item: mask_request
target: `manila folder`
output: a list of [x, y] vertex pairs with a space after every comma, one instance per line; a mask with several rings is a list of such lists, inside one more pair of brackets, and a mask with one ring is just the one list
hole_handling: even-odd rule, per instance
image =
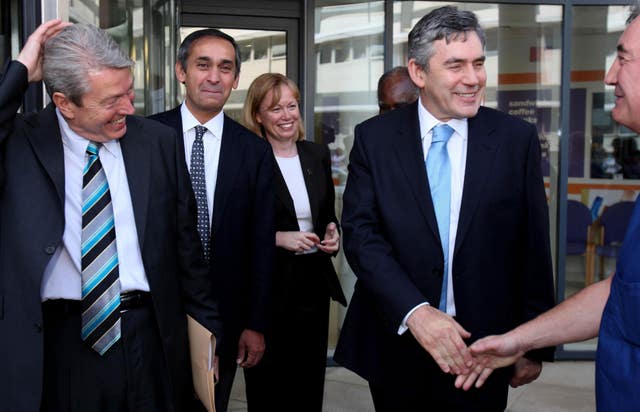
[[194, 388], [197, 396], [205, 407], [208, 412], [215, 412], [214, 391], [214, 370], [210, 366], [214, 360], [212, 358], [215, 353], [215, 336], [191, 316], [187, 315], [188, 329], [188, 334], [190, 349], [192, 373]]

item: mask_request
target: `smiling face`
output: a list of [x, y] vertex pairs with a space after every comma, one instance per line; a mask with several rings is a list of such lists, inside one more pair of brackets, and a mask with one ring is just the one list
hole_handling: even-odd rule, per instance
[[476, 32], [470, 31], [453, 38], [448, 44], [445, 39], [438, 40], [433, 43], [435, 52], [428, 62], [428, 69], [424, 69], [413, 58], [409, 62], [409, 72], [412, 79], [419, 88], [422, 102], [430, 113], [440, 121], [445, 122], [453, 118], [459, 119], [468, 118], [475, 116], [483, 100], [486, 83], [485, 58], [481, 41]]
[[640, 72], [640, 19], [636, 18], [627, 28], [619, 39], [617, 49], [617, 56], [605, 77], [605, 82], [607, 85], [614, 86], [615, 104], [611, 114], [613, 119], [617, 122], [631, 129], [636, 132], [640, 132], [640, 119], [638, 115], [640, 108], [640, 84], [637, 79]]
[[192, 44], [187, 61], [186, 71], [179, 62], [175, 64], [176, 75], [179, 81], [186, 85], [186, 104], [191, 112], [201, 123], [205, 123], [220, 112], [229, 97], [232, 90], [237, 88], [239, 77], [236, 76], [235, 51], [232, 44], [225, 39], [213, 37], [204, 37], [197, 40]]
[[123, 137], [126, 132], [126, 116], [133, 114], [135, 110], [132, 103], [135, 96], [133, 86], [133, 77], [129, 68], [116, 69], [112, 68], [106, 68], [99, 71], [93, 72], [88, 75], [89, 91], [82, 96], [80, 106], [76, 105], [59, 92], [54, 93], [53, 99], [72, 130], [81, 136], [96, 142], [105, 142]]
[[259, 110], [256, 115], [256, 121], [261, 124], [264, 130], [265, 136], [268, 140], [287, 141], [295, 141], [299, 138], [300, 122], [300, 115], [298, 102], [291, 88], [283, 84], [280, 88], [280, 99], [273, 105], [273, 91], [269, 91], [265, 96], [260, 105]]

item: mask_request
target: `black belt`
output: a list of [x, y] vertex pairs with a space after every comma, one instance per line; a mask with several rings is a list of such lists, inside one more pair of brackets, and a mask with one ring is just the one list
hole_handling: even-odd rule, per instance
[[[120, 312], [123, 312], [149, 305], [151, 302], [151, 295], [149, 292], [137, 291], [131, 291], [120, 294]], [[52, 311], [67, 313], [80, 312], [81, 310], [81, 302], [78, 300], [57, 299], [53, 300], [48, 300], [43, 303], [43, 308]]]
[[120, 294], [120, 310], [121, 312], [146, 306], [151, 303], [151, 295], [149, 292], [137, 291], [131, 291]]

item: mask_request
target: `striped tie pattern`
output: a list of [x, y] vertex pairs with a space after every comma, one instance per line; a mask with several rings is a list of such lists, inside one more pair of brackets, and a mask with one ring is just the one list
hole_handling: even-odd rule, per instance
[[82, 339], [102, 356], [115, 343], [120, 339], [120, 295], [119, 266], [116, 243], [114, 217], [109, 188], [105, 173], [99, 158], [100, 143], [90, 142], [87, 148], [87, 161], [83, 174], [82, 203], [82, 239], [81, 250], [82, 288]]
[[208, 208], [205, 173], [203, 136], [207, 130], [205, 127], [199, 125], [195, 127], [196, 135], [191, 154], [190, 165], [190, 177], [197, 204], [197, 227], [203, 248], [204, 254], [204, 259], [209, 265], [210, 251], [209, 247], [210, 239], [209, 216]]
[[454, 131], [448, 124], [441, 124], [433, 128], [433, 133], [432, 142], [426, 160], [426, 165], [431, 194], [435, 212], [444, 258], [443, 281], [441, 288], [441, 298], [439, 304], [439, 309], [446, 313], [447, 301], [448, 275], [449, 237], [450, 213], [451, 179], [450, 161], [447, 149], [447, 143]]

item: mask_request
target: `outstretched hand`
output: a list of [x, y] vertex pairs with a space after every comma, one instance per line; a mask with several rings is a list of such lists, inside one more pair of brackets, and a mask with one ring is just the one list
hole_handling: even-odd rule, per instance
[[416, 309], [407, 320], [407, 326], [418, 342], [432, 357], [443, 372], [459, 375], [470, 373], [473, 362], [471, 354], [463, 340], [470, 337], [469, 333], [450, 316], [428, 305], [423, 305]]
[[72, 24], [68, 22], [63, 22], [57, 18], [46, 22], [42, 24], [28, 37], [27, 41], [17, 57], [17, 61], [25, 65], [28, 71], [28, 82], [34, 82], [42, 79], [42, 60], [44, 52], [44, 45], [47, 40], [56, 35], [64, 28]]
[[500, 368], [508, 366], [514, 363], [525, 354], [516, 340], [508, 334], [496, 336], [488, 336], [473, 343], [469, 348], [475, 360], [475, 366], [468, 374], [460, 374], [455, 381], [455, 386], [464, 390], [468, 390], [475, 384], [476, 389], [481, 387], [494, 370]]

